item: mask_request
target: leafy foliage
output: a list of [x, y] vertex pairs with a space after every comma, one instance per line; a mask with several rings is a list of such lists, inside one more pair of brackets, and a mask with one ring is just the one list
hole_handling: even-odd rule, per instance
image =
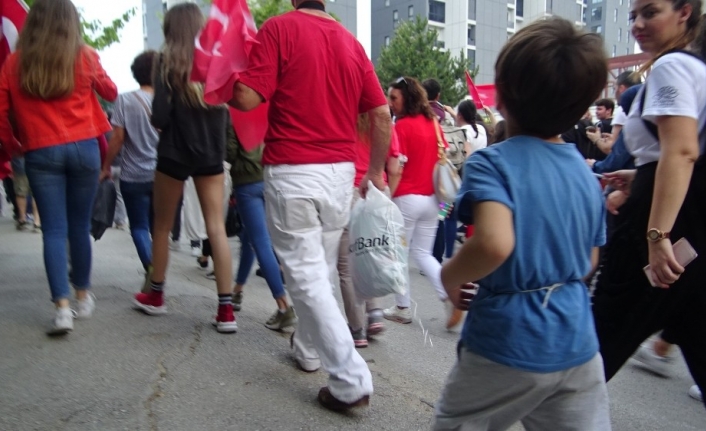
[[435, 78], [441, 85], [441, 98], [444, 103], [450, 105], [455, 105], [468, 95], [464, 72], [468, 69], [472, 76], [476, 76], [478, 69], [465, 56], [464, 52], [457, 58], [453, 57], [450, 52], [442, 50], [437, 47], [438, 32], [434, 28], [429, 28], [427, 19], [418, 16], [413, 20], [405, 21], [397, 28], [389, 46], [383, 48], [377, 63], [376, 71], [381, 84], [385, 88], [393, 81], [401, 76], [410, 76], [422, 80], [429, 78]]
[[[121, 16], [113, 20], [109, 25], [105, 25], [97, 20], [88, 21], [84, 18], [81, 9], [79, 12], [81, 19], [81, 24], [85, 43], [93, 47], [99, 51], [111, 45], [120, 41], [120, 32], [128, 21], [134, 16], [136, 12], [135, 8], [131, 8]], [[35, 0], [25, 0], [25, 2], [30, 8]]]

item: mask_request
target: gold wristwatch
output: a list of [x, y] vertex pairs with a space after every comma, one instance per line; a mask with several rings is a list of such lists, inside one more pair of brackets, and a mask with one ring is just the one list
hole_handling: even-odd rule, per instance
[[655, 228], [652, 228], [647, 231], [646, 237], [648, 241], [652, 242], [656, 242], [660, 241], [664, 239], [668, 239], [669, 237], [670, 232], [664, 232], [660, 230]]

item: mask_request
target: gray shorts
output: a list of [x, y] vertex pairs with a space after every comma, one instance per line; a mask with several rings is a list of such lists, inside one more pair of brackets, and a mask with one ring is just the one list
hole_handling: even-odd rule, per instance
[[436, 431], [445, 430], [472, 431], [499, 431], [506, 430], [519, 421], [527, 431], [610, 431], [609, 403], [603, 368], [603, 362], [600, 353], [585, 364], [562, 371], [550, 373], [536, 373], [519, 370], [494, 362], [461, 348], [459, 359], [451, 371], [441, 396], [435, 407], [432, 429]]
[[15, 195], [19, 197], [27, 197], [30, 193], [30, 188], [28, 179], [27, 175], [21, 174], [18, 175], [16, 174], [13, 179], [14, 189]]

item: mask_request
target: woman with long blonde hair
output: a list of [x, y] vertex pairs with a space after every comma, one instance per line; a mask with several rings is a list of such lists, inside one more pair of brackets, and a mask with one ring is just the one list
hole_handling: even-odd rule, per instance
[[[76, 292], [78, 318], [90, 318], [95, 308], [94, 296], [90, 294], [91, 244], [89, 235], [91, 214], [100, 171], [100, 152], [96, 137], [111, 129], [95, 93], [110, 101], [117, 97], [117, 89], [102, 67], [97, 53], [83, 43], [78, 13], [70, 0], [37, 0], [30, 10], [18, 40], [17, 51], [6, 60], [0, 73], [0, 142], [24, 154], [27, 174], [42, 221], [45, 268], [56, 313], [49, 335], [64, 335], [73, 329], [73, 316], [70, 307], [70, 282]], [[13, 132], [9, 119], [10, 114], [14, 116], [17, 136]], [[67, 240], [71, 257], [71, 273], [68, 272]]]
[[148, 288], [135, 295], [134, 305], [152, 316], [166, 313], [163, 296], [169, 253], [169, 236], [185, 181], [189, 176], [193, 178], [203, 213], [208, 237], [212, 248], [219, 303], [215, 325], [219, 333], [234, 333], [237, 329], [232, 304], [232, 289], [230, 282], [232, 271], [231, 255], [225, 230], [223, 209], [225, 144], [228, 111], [224, 106], [209, 106], [204, 102], [202, 85], [190, 82], [196, 36], [205, 23], [199, 7], [190, 2], [173, 6], [166, 14], [164, 20], [165, 43], [156, 65], [154, 83], [155, 91], [152, 108], [152, 123], [160, 132], [153, 198], [154, 212], [152, 263], [147, 275]]

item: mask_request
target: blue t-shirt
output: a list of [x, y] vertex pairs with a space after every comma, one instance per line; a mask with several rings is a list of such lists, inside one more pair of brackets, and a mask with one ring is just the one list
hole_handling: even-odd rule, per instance
[[[507, 366], [532, 372], [555, 372], [580, 365], [592, 359], [599, 349], [587, 289], [582, 280], [591, 270], [591, 248], [605, 244], [605, 208], [599, 184], [573, 144], [554, 144], [526, 136], [516, 136], [501, 143], [476, 152], [468, 159], [463, 169], [464, 177], [457, 204], [459, 212], [468, 214], [474, 202], [492, 201], [502, 203], [512, 211], [515, 234], [515, 249], [509, 257], [496, 271], [479, 281], [480, 289], [470, 308], [463, 328], [462, 339], [465, 348], [488, 359]], [[548, 290], [522, 292], [559, 284], [565, 283], [549, 294]]]

